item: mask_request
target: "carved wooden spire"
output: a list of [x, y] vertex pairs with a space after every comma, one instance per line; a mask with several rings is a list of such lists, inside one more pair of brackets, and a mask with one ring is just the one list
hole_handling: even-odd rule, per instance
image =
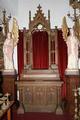
[[38, 7], [37, 6], [38, 10], [37, 8], [34, 18], [33, 16], [33, 20], [31, 20], [31, 12], [29, 10], [29, 29], [33, 29], [35, 27], [39, 24], [43, 24], [41, 25], [43, 26], [47, 29], [50, 29], [50, 11], [48, 11], [48, 19], [46, 19], [46, 18], [41, 8], [42, 8], [40, 5], [40, 3]]
[[39, 11], [40, 11], [42, 7], [41, 8], [40, 3], [38, 7], [37, 7]]
[[29, 11], [29, 22], [31, 22], [31, 11]]

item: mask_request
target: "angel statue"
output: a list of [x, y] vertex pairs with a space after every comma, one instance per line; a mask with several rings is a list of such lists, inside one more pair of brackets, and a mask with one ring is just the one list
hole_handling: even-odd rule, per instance
[[4, 61], [4, 69], [7, 70], [14, 70], [14, 65], [13, 58], [14, 48], [17, 44], [18, 40], [18, 24], [16, 19], [14, 17], [13, 19], [13, 23], [12, 32], [8, 32], [7, 35], [7, 37], [4, 43], [3, 47]]
[[67, 38], [68, 34], [69, 30], [68, 32], [68, 26], [66, 21], [66, 17], [64, 15], [63, 20], [62, 27], [63, 37], [65, 41]]
[[[79, 41], [76, 35], [75, 36], [74, 27], [71, 29], [70, 30], [69, 37], [68, 34], [68, 28], [67, 24], [64, 24], [67, 22], [64, 22], [64, 18], [63, 17], [63, 22], [62, 26], [63, 36], [65, 37], [63, 37], [66, 42], [68, 51], [67, 50], [68, 56], [68, 62], [67, 69], [70, 70], [77, 70], [78, 68], [78, 51]], [[66, 18], [65, 17], [65, 19], [66, 19]]]
[[12, 34], [9, 32], [8, 31], [7, 37], [4, 43], [3, 47], [4, 61], [4, 69], [7, 70], [14, 69], [13, 60], [13, 43]]

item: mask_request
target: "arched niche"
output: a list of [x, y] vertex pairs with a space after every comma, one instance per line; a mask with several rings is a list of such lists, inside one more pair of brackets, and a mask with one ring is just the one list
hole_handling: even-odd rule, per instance
[[[58, 61], [57, 57], [58, 55], [58, 51], [57, 46], [58, 48], [57, 44], [58, 46], [57, 41], [57, 27], [54, 28], [56, 29], [51, 29], [50, 22], [50, 12], [48, 9], [48, 18], [47, 20], [45, 16], [44, 15], [44, 14], [41, 9], [41, 7], [39, 4], [38, 9], [32, 21], [31, 18], [31, 11], [29, 11], [29, 28], [28, 30], [24, 29], [24, 70], [28, 70], [26, 71], [30, 70], [34, 71], [35, 70], [33, 58], [34, 53], [33, 52], [33, 34], [35, 33], [39, 33], [37, 32], [41, 33], [44, 32], [47, 36], [47, 40], [48, 44], [47, 42], [48, 55], [47, 56], [49, 57], [45, 58], [49, 60], [47, 60], [48, 62], [48, 66], [44, 68], [40, 68], [42, 69], [36, 67], [37, 70], [41, 69], [40, 70], [44, 69], [42, 70], [48, 70], [46, 71], [54, 69], [56, 66], [57, 68]], [[45, 48], [45, 45], [44, 46]]]

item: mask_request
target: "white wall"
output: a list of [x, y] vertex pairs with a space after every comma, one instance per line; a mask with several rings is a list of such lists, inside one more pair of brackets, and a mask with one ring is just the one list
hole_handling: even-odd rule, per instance
[[[32, 14], [32, 18], [36, 12], [38, 4], [39, 6], [39, 3], [42, 7], [43, 13], [44, 11], [45, 16], [47, 16], [48, 9], [50, 10], [51, 14], [51, 27], [53, 28], [55, 26], [61, 27], [62, 22], [62, 18], [65, 14], [66, 16], [69, 10], [70, 12], [69, 0], [0, 0], [0, 17], [1, 15], [1, 10], [3, 10], [5, 8], [7, 12], [8, 16], [9, 14], [10, 13], [18, 19], [19, 27], [21, 28], [25, 27], [28, 28], [29, 18], [29, 10], [31, 10]], [[67, 21], [69, 26], [73, 25], [72, 24], [72, 21], [67, 17]]]
[[[68, 11], [71, 11], [71, 7], [69, 7], [69, 0], [0, 0], [0, 18], [2, 15], [2, 10], [6, 9], [5, 10], [7, 11], [7, 15], [9, 15], [11, 12], [12, 17], [15, 16], [17, 18], [19, 26], [20, 29], [24, 27], [28, 28], [29, 18], [29, 10], [31, 10], [32, 16], [33, 19], [35, 13], [36, 13], [37, 8], [39, 4], [42, 6], [42, 9], [46, 17], [47, 15], [48, 17], [48, 9], [50, 10], [51, 18], [50, 16], [51, 20], [51, 28], [54, 28], [54, 26], [58, 26], [58, 28], [61, 28], [62, 22], [62, 20], [63, 16], [67, 16]], [[17, 48], [15, 48], [14, 55], [14, 63], [17, 70]], [[73, 24], [71, 20], [67, 17], [67, 22], [69, 27], [71, 27]]]
[[[8, 16], [10, 12], [13, 16], [17, 16], [18, 8], [18, 0], [0, 0], [0, 9], [1, 7], [3, 11], [5, 8], [5, 11], [6, 9]], [[1, 10], [0, 13], [1, 15]]]
[[[18, 20], [20, 27], [21, 28], [26, 26], [26, 28], [28, 28], [29, 18], [29, 11], [30, 9], [32, 13], [32, 17], [33, 17], [37, 9], [37, 6], [40, 4], [42, 7], [42, 9], [45, 15], [47, 16], [48, 12], [48, 8], [50, 10], [51, 14], [51, 27], [53, 28], [55, 26], [61, 27], [62, 21], [62, 17], [67, 14], [70, 9], [69, 5], [69, 1], [67, 0], [18, 0]], [[68, 23], [70, 27], [72, 23], [72, 21], [68, 19]]]

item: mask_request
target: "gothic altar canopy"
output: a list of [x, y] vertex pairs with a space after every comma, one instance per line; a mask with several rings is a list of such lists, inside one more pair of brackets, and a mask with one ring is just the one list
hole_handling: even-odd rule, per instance
[[24, 58], [24, 67], [23, 71], [21, 75], [21, 77], [26, 78], [27, 78], [27, 74], [28, 76], [28, 80], [30, 76], [30, 79], [33, 79], [35, 76], [35, 78], [40, 77], [44, 79], [48, 78], [53, 79], [54, 77], [58, 77], [59, 79], [58, 66], [58, 51], [57, 47], [58, 49], [57, 36], [57, 27], [54, 28], [56, 29], [51, 29], [50, 22], [50, 12], [48, 9], [48, 18], [45, 17], [40, 5], [39, 5], [35, 15], [33, 18], [33, 20], [31, 20], [31, 11], [29, 11], [29, 28], [28, 30], [24, 29], [24, 33], [23, 33], [24, 38], [23, 42], [24, 56], [23, 54]]

